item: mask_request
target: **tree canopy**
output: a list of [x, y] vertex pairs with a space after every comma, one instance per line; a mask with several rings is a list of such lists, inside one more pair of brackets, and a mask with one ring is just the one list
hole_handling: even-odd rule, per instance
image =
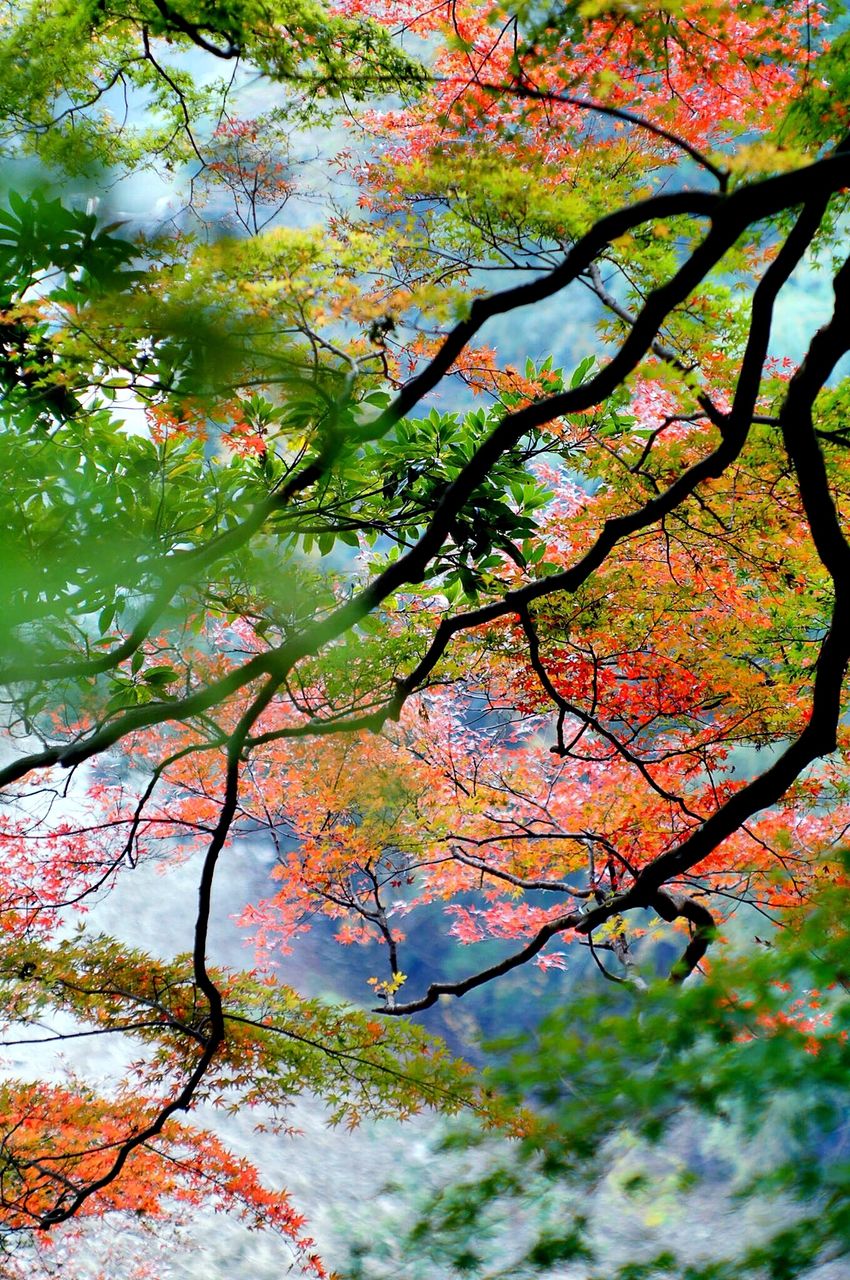
[[[281, 1233], [307, 1271], [325, 1275], [300, 1211], [191, 1119], [201, 1102], [263, 1107], [264, 1123], [283, 1124], [293, 1095], [317, 1093], [337, 1120], [468, 1110], [501, 1133], [538, 1135], [537, 1122], [407, 1017], [535, 965], [555, 991], [611, 984], [622, 1026], [653, 1025], [647, 1053], [678, 1025], [722, 1029], [748, 983], [760, 991], [752, 1055], [811, 1050], [830, 1038], [778, 960], [777, 929], [804, 971], [817, 927], [834, 958], [850, 815], [845, 677], [850, 648], [847, 221], [850, 61], [841, 5], [799, 3], [358, 3], [38, 3], [6, 6], [0, 31], [0, 138], [9, 160], [0, 227], [0, 420], [4, 437], [0, 665], [6, 732], [0, 822], [0, 963], [7, 1045], [109, 1036], [127, 1048], [127, 1070], [104, 1091], [81, 1079], [4, 1079], [0, 1188], [11, 1276], [64, 1224], [120, 1213], [166, 1220], [174, 1203], [207, 1200]], [[170, 866], [197, 865], [197, 893], [169, 957], [85, 929], [84, 913], [147, 862]], [[212, 963], [208, 934], [217, 867], [247, 837], [274, 851], [274, 885], [241, 916], [269, 964], [243, 973]], [[325, 922], [338, 943], [364, 951], [361, 1007], [302, 996], [283, 982], [277, 960]], [[451, 970], [421, 979], [406, 959], [407, 934], [424, 927]], [[720, 984], [699, 976], [736, 928], [761, 947], [756, 977], [751, 954], [719, 964]], [[134, 221], [120, 216], [121, 194], [147, 182], [160, 212]], [[605, 1056], [588, 1032], [573, 1056], [592, 1065]], [[843, 1038], [819, 1060], [845, 1072]], [[846, 981], [835, 958], [817, 989]]]

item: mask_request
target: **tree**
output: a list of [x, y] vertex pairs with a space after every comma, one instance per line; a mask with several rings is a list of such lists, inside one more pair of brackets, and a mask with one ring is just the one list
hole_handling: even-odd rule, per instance
[[579, 1274], [593, 1280], [727, 1280], [841, 1275], [848, 1255], [847, 1080], [846, 887], [825, 886], [806, 916], [790, 912], [770, 943], [720, 955], [705, 980], [682, 989], [660, 980], [643, 992], [574, 992], [528, 1036], [502, 1038], [502, 1063], [489, 1074], [491, 1085], [519, 1100], [534, 1097], [537, 1113], [520, 1143], [497, 1143], [472, 1125], [445, 1124], [409, 1176], [393, 1179], [383, 1192], [379, 1220], [356, 1225], [349, 1275], [356, 1277], [487, 1275], [522, 1278]]
[[[10, 17], [1, 50], [8, 135], [46, 163], [91, 174], [189, 163], [186, 214], [172, 231], [140, 242], [43, 192], [11, 196], [2, 220], [5, 599], [0, 652], [12, 751], [0, 774], [9, 802], [3, 818], [4, 986], [13, 1025], [72, 1014], [78, 1034], [135, 1036], [145, 1053], [113, 1096], [9, 1085], [2, 1190], [10, 1234], [44, 1232], [85, 1212], [166, 1212], [169, 1197], [214, 1192], [279, 1228], [319, 1271], [291, 1208], [175, 1116], [205, 1098], [234, 1097], [281, 1112], [295, 1091], [312, 1088], [343, 1117], [471, 1106], [498, 1125], [522, 1124], [426, 1035], [399, 1019], [533, 962], [558, 970], [579, 945], [614, 984], [643, 984], [637, 938], [686, 931], [669, 974], [677, 988], [695, 970], [732, 911], [807, 910], [821, 881], [844, 882], [837, 849], [848, 823], [842, 686], [850, 651], [850, 551], [844, 520], [848, 268], [844, 264], [847, 38], [823, 38], [831, 13], [797, 5], [433, 7], [421, 15], [405, 7], [152, 4], [129, 9], [43, 4]], [[221, 972], [208, 962], [209, 912], [218, 860], [230, 842], [250, 830], [278, 842], [280, 894], [248, 913], [266, 943], [287, 945], [321, 913], [338, 922], [338, 940], [383, 948], [371, 1013], [302, 1000], [272, 978]], [[191, 954], [164, 961], [106, 939], [56, 935], [70, 908], [108, 891], [138, 860], [195, 856], [201, 865]], [[372, 139], [339, 160], [360, 192], [317, 231], [263, 226], [293, 194], [290, 130], [391, 88], [402, 104], [357, 111]], [[460, 942], [510, 941], [501, 957], [407, 995], [402, 919], [417, 910], [444, 919]], [[553, 331], [580, 294], [591, 299], [584, 359], [558, 337], [553, 357], [503, 365], [481, 331], [530, 313]], [[813, 263], [831, 275], [835, 308], [797, 362], [772, 348], [778, 300]], [[255, 123], [231, 110], [234, 88], [190, 74], [201, 52], [226, 67], [246, 64], [285, 87], [281, 105]], [[204, 237], [201, 194], [228, 197], [245, 238]], [[153, 102], [151, 128], [117, 127], [104, 113], [118, 88]], [[427, 69], [406, 54], [401, 37], [411, 28], [426, 41]], [[489, 271], [516, 274], [504, 288], [487, 289]], [[17, 63], [22, 47], [35, 52], [24, 84]], [[488, 398], [471, 408], [463, 384]]]

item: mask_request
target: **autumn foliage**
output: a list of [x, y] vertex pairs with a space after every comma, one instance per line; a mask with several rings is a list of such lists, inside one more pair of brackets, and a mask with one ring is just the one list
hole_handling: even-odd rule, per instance
[[[284, 1126], [292, 1097], [317, 1093], [336, 1121], [464, 1110], [514, 1135], [533, 1122], [405, 1017], [533, 963], [552, 985], [605, 979], [641, 991], [662, 964], [675, 987], [696, 984], [734, 917], [795, 926], [845, 883], [841, 854], [850, 818], [844, 676], [850, 654], [846, 351], [847, 42], [826, 5], [427, 4], [198, 5], [139, 2], [128, 7], [50, 5], [9, 20], [0, 37], [0, 63], [10, 68], [0, 114], [49, 174], [131, 174], [148, 165], [187, 174], [164, 227], [127, 228], [43, 193], [11, 194], [0, 218], [0, 379], [8, 514], [0, 653], [7, 732], [0, 825], [0, 967], [8, 1045], [115, 1036], [128, 1059], [112, 1086], [3, 1078], [0, 1167], [4, 1238], [49, 1247], [59, 1225], [115, 1214], [167, 1222], [185, 1204], [209, 1203], [283, 1236], [307, 1273], [326, 1275], [301, 1211], [190, 1117], [201, 1106], [257, 1107], [258, 1124]], [[85, 928], [86, 913], [146, 863], [169, 869], [198, 867], [189, 930], [169, 958]], [[208, 936], [217, 865], [248, 838], [274, 858], [267, 894], [240, 912], [259, 966], [240, 974], [213, 963]], [[363, 952], [359, 1008], [304, 997], [282, 983], [280, 962], [311, 933]], [[783, 320], [817, 270], [831, 275], [835, 306], [789, 345]], [[823, 1025], [794, 989], [751, 1032], [768, 1039], [792, 1026], [812, 1048]], [[421, 983], [405, 947], [421, 920], [455, 958], [454, 974]], [[39, 63], [26, 87], [14, 79], [15, 54], [39, 20]], [[118, 87], [149, 114], [144, 128], [108, 113]], [[257, 75], [278, 95], [262, 116], [241, 113]], [[314, 140], [331, 126], [333, 157], [311, 191]], [[190, 74], [201, 54], [230, 80]]]

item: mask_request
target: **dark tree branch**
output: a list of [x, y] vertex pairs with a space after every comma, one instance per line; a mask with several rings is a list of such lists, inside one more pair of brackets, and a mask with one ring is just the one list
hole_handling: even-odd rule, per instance
[[[468, 319], [457, 325], [424, 370], [409, 382], [383, 414], [361, 433], [365, 441], [379, 439], [437, 385], [481, 326], [491, 318], [550, 297], [580, 277], [610, 241], [648, 221], [688, 214], [713, 219], [709, 234], [668, 283], [651, 293], [621, 348], [608, 365], [586, 383], [507, 415], [445, 492], [426, 531], [415, 546], [375, 580], [347, 608], [336, 613], [345, 630], [403, 584], [419, 582], [427, 564], [446, 539], [456, 515], [495, 462], [527, 432], [561, 416], [592, 408], [610, 395], [650, 349], [665, 318], [723, 257], [745, 227], [797, 203], [801, 186], [809, 196], [808, 212], [850, 179], [850, 156], [839, 154], [825, 158], [803, 170], [747, 185], [724, 197], [689, 192], [655, 197], [602, 218], [573, 248], [560, 266], [539, 280], [473, 301]], [[60, 664], [34, 671], [29, 666], [5, 669], [2, 679], [55, 678], [106, 671], [134, 652], [150, 628], [179, 586], [211, 562], [245, 544], [283, 504], [322, 478], [343, 443], [337, 439], [287, 481], [283, 488], [258, 505], [244, 522], [196, 550], [172, 558], [163, 571], [168, 576], [143, 620], [126, 641], [109, 654], [88, 663]], [[675, 508], [702, 480], [718, 476], [740, 451], [745, 431], [736, 448], [722, 446], [634, 515], [608, 522], [585, 567], [588, 577], [619, 538], [656, 520]], [[576, 569], [526, 587], [516, 597], [526, 602], [559, 589], [575, 590]], [[155, 705], [154, 718], [143, 723], [157, 723], [181, 716], [180, 704]], [[287, 669], [286, 646], [266, 656], [267, 671]], [[725, 446], [742, 416], [734, 406], [727, 422]], [[326, 623], [315, 629], [319, 648], [334, 637]], [[781, 275], [778, 258], [767, 271], [760, 289]], [[22, 772], [58, 761], [39, 754]], [[114, 741], [136, 727], [133, 717], [126, 720]], [[253, 680], [255, 671], [248, 663], [245, 680], [237, 680], [236, 689]], [[307, 636], [299, 658], [315, 650]], [[752, 362], [745, 357], [738, 391]], [[19, 776], [0, 771], [0, 785]], [[789, 248], [800, 233], [800, 224], [789, 238]]]
[[[201, 49], [223, 60], [231, 60], [241, 56], [242, 50], [238, 42], [234, 40], [230, 33], [220, 31], [214, 28], [192, 22], [183, 15], [175, 11], [173, 7], [164, 0], [154, 0], [155, 6], [161, 15], [167, 26], [185, 35]], [[228, 42], [225, 46], [216, 45], [203, 34], [207, 30], [213, 30], [216, 35], [224, 35]]]
[[226, 1031], [221, 994], [207, 967], [206, 952], [214, 877], [218, 858], [227, 840], [236, 811], [239, 791], [239, 764], [245, 740], [253, 725], [272, 699], [279, 685], [275, 680], [268, 680], [260, 693], [252, 702], [241, 718], [228, 742], [225, 793], [217, 825], [205, 857], [199, 887], [193, 956], [195, 982], [208, 1001], [208, 1024], [204, 1038], [204, 1046], [195, 1066], [178, 1095], [163, 1107], [150, 1123], [121, 1143], [111, 1166], [100, 1177], [77, 1189], [63, 1191], [53, 1208], [40, 1215], [40, 1225], [47, 1227], [69, 1219], [76, 1214], [87, 1200], [117, 1179], [133, 1151], [161, 1133], [168, 1120], [178, 1112], [188, 1110], [225, 1036]]
[[[229, 741], [226, 791], [220, 819], [207, 854], [200, 886], [194, 957], [196, 979], [209, 1004], [208, 1044], [180, 1094], [149, 1127], [123, 1145], [111, 1171], [69, 1200], [61, 1200], [44, 1224], [69, 1218], [87, 1198], [118, 1175], [131, 1150], [159, 1132], [170, 1114], [189, 1106], [224, 1034], [221, 998], [204, 962], [214, 868], [236, 810], [239, 764], [253, 724], [293, 666], [337, 639], [400, 587], [420, 581], [430, 561], [448, 537], [457, 514], [499, 458], [528, 431], [563, 415], [593, 408], [618, 388], [650, 348], [666, 318], [723, 258], [747, 226], [798, 204], [801, 188], [809, 199], [791, 234], [755, 292], [750, 335], [721, 445], [635, 513], [608, 521], [591, 550], [570, 570], [507, 595], [506, 600], [441, 625], [428, 653], [386, 706], [386, 716], [397, 715], [405, 698], [427, 677], [456, 631], [526, 610], [533, 599], [580, 586], [602, 563], [619, 540], [672, 512], [705, 480], [718, 476], [741, 454], [760, 384], [775, 297], [816, 233], [829, 195], [850, 179], [850, 157], [824, 159], [802, 171], [749, 185], [725, 197], [668, 196], [603, 219], [548, 278], [473, 305], [469, 319], [456, 327], [430, 365], [400, 395], [365, 438], [378, 438], [433, 387], [486, 318], [550, 295], [577, 277], [612, 238], [650, 218], [689, 213], [713, 218], [709, 234], [667, 283], [651, 293], [622, 345], [608, 365], [585, 383], [506, 415], [444, 493], [424, 534], [415, 546], [352, 599], [290, 641], [251, 660], [225, 678], [176, 702], [134, 709], [76, 743], [34, 754], [0, 772], [0, 783], [13, 781], [33, 769], [59, 763], [69, 767], [110, 747], [137, 728], [196, 716], [261, 677], [268, 679]], [[391, 1009], [395, 1015], [430, 1007], [442, 994], [458, 996], [529, 961], [554, 937], [570, 927], [585, 935], [611, 917], [654, 902], [663, 883], [696, 865], [755, 812], [776, 801], [809, 763], [834, 748], [842, 681], [850, 650], [850, 555], [834, 510], [811, 421], [813, 399], [847, 345], [847, 271], [836, 279], [836, 316], [814, 339], [807, 359], [790, 386], [781, 418], [786, 447], [797, 475], [818, 552], [837, 586], [833, 622], [818, 659], [811, 717], [801, 736], [761, 777], [748, 784], [683, 841], [640, 872], [631, 888], [581, 912], [571, 912], [550, 922], [514, 955], [458, 983], [433, 983], [421, 999]], [[298, 476], [301, 488], [321, 477], [325, 467], [314, 461]], [[275, 501], [271, 499], [238, 530], [242, 540], [248, 523], [258, 530]]]
[[517, 876], [500, 868], [494, 867], [481, 859], [471, 856], [456, 846], [451, 846], [451, 854], [454, 859], [469, 867], [526, 891], [540, 891], [557, 892], [578, 899], [588, 899], [594, 896], [594, 889], [580, 889], [564, 881], [542, 880], [532, 880]]

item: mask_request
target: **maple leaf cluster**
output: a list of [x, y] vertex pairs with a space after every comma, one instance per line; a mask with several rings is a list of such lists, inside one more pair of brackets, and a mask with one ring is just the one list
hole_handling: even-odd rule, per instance
[[[7, 1045], [112, 1036], [128, 1053], [114, 1086], [3, 1080], [0, 1188], [4, 1233], [45, 1246], [60, 1225], [108, 1215], [167, 1223], [186, 1206], [206, 1202], [276, 1231], [308, 1274], [326, 1275], [299, 1210], [185, 1115], [202, 1106], [257, 1107], [258, 1124], [282, 1128], [293, 1096], [317, 1094], [335, 1122], [461, 1109], [503, 1132], [528, 1136], [536, 1123], [405, 1017], [536, 964], [534, 992], [599, 980], [639, 994], [663, 965], [672, 987], [697, 987], [725, 933], [813, 919], [825, 891], [842, 892], [850, 800], [844, 678], [850, 655], [850, 555], [846, 356], [850, 268], [843, 264], [850, 163], [842, 98], [850, 81], [846, 38], [830, 38], [831, 10], [807, 3], [649, 6], [347, 2], [327, 7], [157, 4], [44, 7], [0, 31], [0, 120], [50, 171], [190, 174], [169, 226], [142, 234], [36, 190], [0, 211], [0, 468], [7, 500], [0, 662], [9, 744], [1, 769], [0, 968]], [[146, 864], [197, 869], [189, 934], [166, 959], [84, 929], [87, 911]], [[240, 912], [262, 966], [240, 974], [212, 963], [208, 936], [219, 862], [248, 839], [270, 853], [268, 893]], [[305, 998], [280, 981], [279, 959], [309, 942], [363, 949], [360, 1009]], [[792, 983], [753, 1017], [754, 1036], [803, 1035], [812, 1054], [832, 1034], [819, 983], [801, 992]], [[814, 264], [831, 273], [835, 307], [798, 352], [780, 353], [780, 302]], [[343, 119], [350, 141], [311, 191], [307, 150]], [[421, 984], [414, 940], [423, 934], [454, 974]], [[147, 133], [104, 110], [119, 89], [150, 113]], [[254, 76], [276, 87], [261, 116], [242, 114]], [[22, 43], [40, 50], [26, 85], [17, 70]], [[231, 78], [190, 72], [201, 55]]]

